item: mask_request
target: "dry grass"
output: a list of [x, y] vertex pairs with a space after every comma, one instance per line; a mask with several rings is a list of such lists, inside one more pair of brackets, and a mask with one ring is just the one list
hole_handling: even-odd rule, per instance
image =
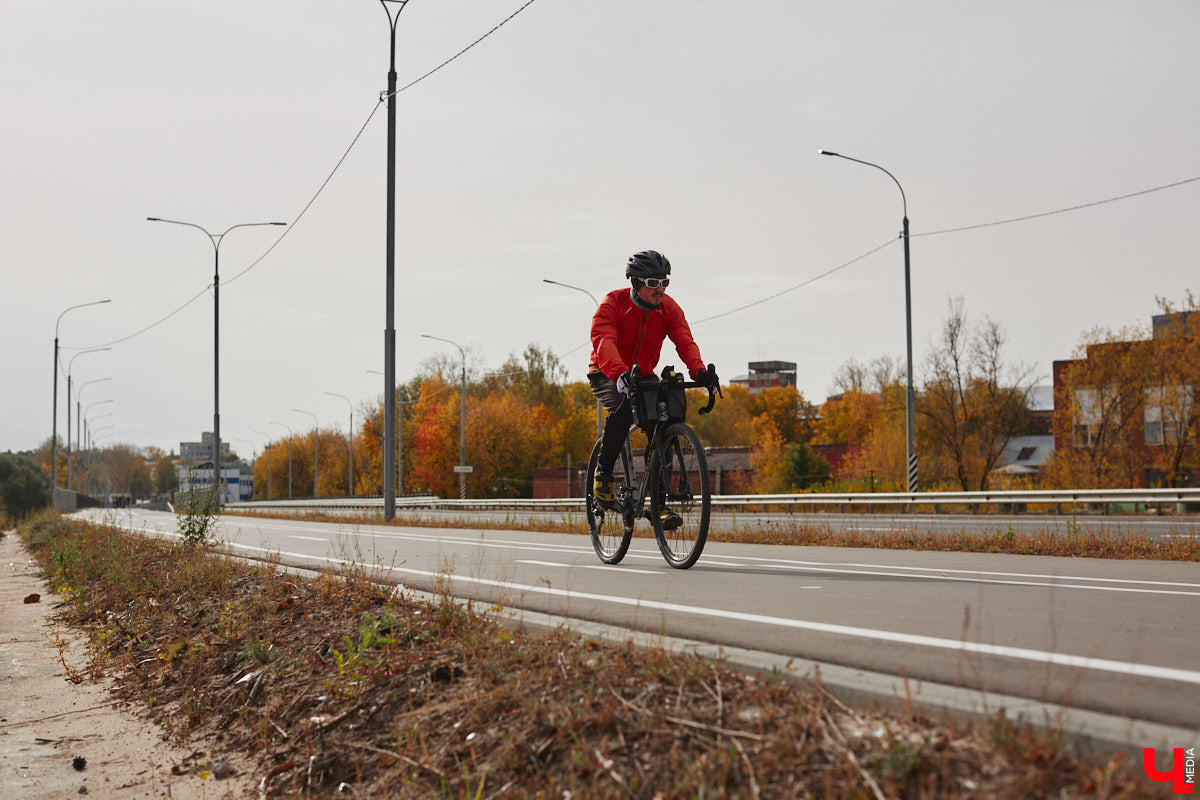
[[[1138, 559], [1200, 561], [1200, 537], [1183, 534], [1157, 540], [1138, 530], [1133, 521], [1127, 530], [1092, 529], [1076, 519], [1066, 525], [1066, 532], [1050, 527], [1021, 533], [1008, 524], [989, 530], [946, 533], [931, 529], [923, 532], [898, 527], [889, 532], [863, 531], [853, 528], [834, 530], [830, 525], [809, 523], [801, 513], [782, 521], [746, 524], [731, 530], [711, 528], [707, 540], [748, 544], [769, 544], [1040, 555], [1116, 559]], [[385, 524], [379, 514], [339, 515], [311, 512], [296, 514], [257, 512], [236, 512], [240, 516], [329, 522], [350, 525], [383, 525], [448, 528], [519, 530], [587, 535], [586, 521], [578, 514], [566, 514], [557, 519], [546, 517], [531, 521], [516, 513], [498, 521], [474, 516], [405, 515]], [[651, 538], [652, 532], [646, 523], [636, 526], [634, 536]]]
[[252, 763], [260, 797], [483, 798], [916, 798], [1153, 797], [1153, 787], [1120, 752], [1080, 758], [1056, 736], [1012, 725], [1001, 715], [985, 723], [947, 725], [913, 712], [894, 714], [844, 705], [819, 687], [800, 687], [772, 676], [751, 675], [699, 657], [603, 643], [562, 632], [534, 635], [509, 629], [446, 596], [434, 604], [418, 602], [357, 573], [304, 579], [274, 568], [46, 514], [21, 530], [56, 590], [68, 601], [62, 613], [91, 635], [90, 677], [114, 676], [124, 697], [141, 704], [174, 738], [202, 743], [213, 761], [235, 752]]

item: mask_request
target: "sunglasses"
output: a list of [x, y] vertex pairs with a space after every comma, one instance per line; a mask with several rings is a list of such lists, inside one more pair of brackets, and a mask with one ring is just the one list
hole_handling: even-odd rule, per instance
[[665, 288], [669, 286], [670, 280], [669, 278], [646, 278], [642, 279], [645, 286], [652, 289], [661, 287]]

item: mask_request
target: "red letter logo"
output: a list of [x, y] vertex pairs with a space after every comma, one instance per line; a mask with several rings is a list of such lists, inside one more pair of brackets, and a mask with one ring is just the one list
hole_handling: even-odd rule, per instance
[[1195, 793], [1194, 776], [1194, 762], [1191, 770], [1187, 770], [1185, 763], [1185, 752], [1183, 748], [1172, 748], [1172, 769], [1168, 772], [1160, 772], [1155, 765], [1155, 750], [1151, 748], [1144, 748], [1143, 758], [1145, 774], [1152, 780], [1156, 782], [1164, 782], [1171, 781], [1173, 793], [1179, 795]]

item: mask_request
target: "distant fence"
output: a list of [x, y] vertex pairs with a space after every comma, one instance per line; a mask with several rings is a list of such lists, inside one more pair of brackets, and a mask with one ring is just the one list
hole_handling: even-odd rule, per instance
[[53, 509], [61, 513], [70, 513], [83, 508], [104, 507], [104, 502], [88, 495], [54, 486], [52, 502]]
[[[905, 512], [924, 511], [935, 513], [965, 509], [975, 512], [989, 507], [1000, 513], [1074, 513], [1153, 509], [1162, 514], [1169, 509], [1177, 513], [1200, 512], [1200, 488], [1177, 489], [1026, 490], [1020, 491], [881, 493], [830, 493], [751, 495], [716, 495], [711, 499], [715, 509], [733, 511], [782, 511], [793, 513], [820, 509], [872, 513], [878, 509], [898, 509]], [[465, 511], [584, 511], [583, 498], [540, 499], [446, 499], [433, 496], [412, 496], [395, 499], [396, 509], [460, 510]], [[383, 510], [383, 496], [359, 496], [255, 501], [226, 504], [228, 510], [308, 512], [326, 511]]]

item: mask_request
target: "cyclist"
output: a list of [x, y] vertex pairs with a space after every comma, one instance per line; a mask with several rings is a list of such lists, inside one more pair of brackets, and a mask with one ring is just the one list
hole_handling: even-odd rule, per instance
[[[657, 251], [645, 250], [630, 256], [624, 272], [632, 287], [610, 291], [600, 304], [592, 320], [590, 337], [592, 345], [588, 377], [593, 392], [609, 412], [604, 427], [593, 489], [595, 499], [610, 504], [613, 500], [613, 467], [633, 419], [630, 400], [635, 388], [631, 373], [636, 353], [639, 376], [653, 377], [665, 337], [670, 338], [694, 381], [709, 388], [720, 382], [712, 364], [705, 366], [680, 305], [666, 294], [671, 268], [670, 261]], [[679, 516], [664, 506], [661, 515], [664, 530], [675, 529], [682, 521]]]

